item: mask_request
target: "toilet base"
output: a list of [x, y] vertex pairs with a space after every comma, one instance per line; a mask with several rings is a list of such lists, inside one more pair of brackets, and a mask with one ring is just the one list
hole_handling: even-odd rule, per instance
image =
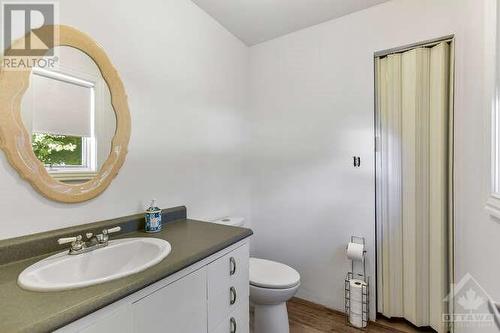
[[289, 329], [288, 314], [287, 310], [286, 303], [279, 303], [281, 304], [267, 305], [262, 305], [254, 304], [255, 317], [254, 321], [255, 333], [289, 333]]

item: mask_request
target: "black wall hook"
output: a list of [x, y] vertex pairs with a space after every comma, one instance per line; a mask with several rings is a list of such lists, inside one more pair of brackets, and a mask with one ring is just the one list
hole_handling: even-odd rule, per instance
[[361, 164], [361, 160], [359, 156], [353, 156], [353, 166], [356, 167], [360, 167]]

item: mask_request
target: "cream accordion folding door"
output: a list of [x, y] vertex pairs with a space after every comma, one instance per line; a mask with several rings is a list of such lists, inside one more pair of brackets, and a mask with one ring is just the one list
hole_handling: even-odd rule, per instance
[[445, 299], [449, 289], [448, 262], [448, 218], [450, 119], [452, 76], [450, 43], [443, 42], [427, 47], [419, 47], [403, 52], [376, 58], [376, 122], [377, 150], [376, 155], [378, 262], [377, 273], [378, 311], [388, 317], [403, 317], [417, 326], [430, 326], [439, 332], [447, 332], [442, 316], [447, 310]]

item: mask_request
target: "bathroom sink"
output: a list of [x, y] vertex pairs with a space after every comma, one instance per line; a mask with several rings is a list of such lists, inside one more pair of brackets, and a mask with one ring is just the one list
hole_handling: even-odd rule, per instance
[[67, 290], [85, 287], [110, 281], [143, 271], [157, 264], [167, 257], [171, 250], [171, 245], [167, 241], [155, 238], [130, 238], [110, 241], [108, 246], [86, 253], [75, 255], [69, 255], [67, 251], [51, 256], [36, 263], [25, 269], [18, 277], [18, 283], [21, 288], [29, 290], [42, 292]]

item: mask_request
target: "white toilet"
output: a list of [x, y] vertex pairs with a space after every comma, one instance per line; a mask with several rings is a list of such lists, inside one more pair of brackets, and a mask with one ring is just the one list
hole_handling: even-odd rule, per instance
[[[289, 333], [289, 326], [286, 302], [295, 295], [300, 285], [300, 274], [294, 269], [284, 264], [268, 260], [255, 258], [250, 258], [249, 270], [250, 290], [250, 300], [255, 310], [254, 333]], [[222, 218], [212, 222], [234, 226], [244, 226], [244, 218]]]

